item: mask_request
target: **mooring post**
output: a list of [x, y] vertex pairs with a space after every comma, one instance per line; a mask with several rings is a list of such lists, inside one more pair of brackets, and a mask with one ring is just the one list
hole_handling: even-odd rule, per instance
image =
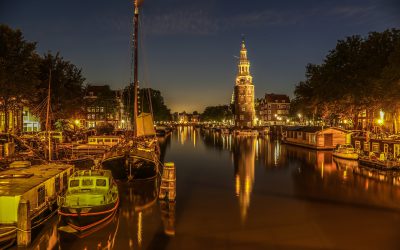
[[160, 190], [159, 197], [160, 199], [164, 199], [168, 193], [167, 199], [171, 201], [175, 200], [176, 194], [176, 175], [175, 166], [173, 162], [169, 162], [164, 164], [163, 174], [162, 177]]
[[21, 199], [19, 203], [18, 210], [17, 229], [18, 227], [17, 234], [17, 245], [20, 246], [24, 247], [28, 246], [31, 242], [31, 230], [30, 209], [30, 205], [29, 201], [22, 199]]

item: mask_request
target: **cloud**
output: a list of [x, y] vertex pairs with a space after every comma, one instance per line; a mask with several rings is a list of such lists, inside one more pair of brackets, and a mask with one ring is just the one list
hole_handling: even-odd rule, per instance
[[317, 21], [346, 20], [355, 21], [358, 23], [370, 22], [372, 20], [379, 19], [384, 13], [375, 5], [370, 2], [365, 2], [358, 4], [348, 4], [333, 2], [322, 2], [319, 4], [314, 4], [310, 6], [304, 6], [296, 8], [283, 8], [271, 7], [248, 11], [240, 10], [222, 13], [216, 13], [215, 9], [210, 8], [206, 9], [202, 8], [195, 8], [186, 6], [169, 10], [165, 9], [157, 13], [153, 13], [144, 19], [148, 22], [145, 24], [147, 32], [159, 35], [174, 35], [178, 34], [205, 35], [215, 34], [219, 32], [250, 28], [257, 28], [269, 26], [273, 26], [294, 25], [302, 22], [313, 23]]
[[216, 33], [219, 29], [218, 20], [202, 10], [184, 9], [180, 10], [175, 10], [171, 12], [153, 16], [146, 22], [142, 24], [146, 26], [146, 30], [151, 33], [161, 35], [170, 34], [168, 35], [183, 34], [207, 35]]

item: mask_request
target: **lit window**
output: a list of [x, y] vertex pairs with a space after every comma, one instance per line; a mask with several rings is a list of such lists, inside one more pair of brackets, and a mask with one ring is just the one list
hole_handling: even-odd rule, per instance
[[246, 111], [246, 108], [244, 107], [242, 107], [242, 111]]
[[240, 115], [240, 120], [244, 120], [244, 115]]

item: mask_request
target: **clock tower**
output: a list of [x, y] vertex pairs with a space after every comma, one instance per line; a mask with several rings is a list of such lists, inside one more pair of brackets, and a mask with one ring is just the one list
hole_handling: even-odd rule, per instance
[[254, 97], [254, 86], [252, 82], [252, 77], [250, 73], [250, 63], [247, 57], [247, 51], [244, 39], [242, 41], [239, 60], [238, 65], [238, 71], [236, 79], [236, 83], [234, 88], [235, 116], [235, 126], [239, 128], [249, 128], [253, 127], [254, 123], [255, 116]]

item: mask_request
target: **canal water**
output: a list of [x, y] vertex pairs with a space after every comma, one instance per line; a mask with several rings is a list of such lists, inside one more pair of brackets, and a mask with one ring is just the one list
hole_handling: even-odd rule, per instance
[[53, 218], [33, 239], [32, 249], [311, 249], [400, 249], [400, 178], [394, 174], [385, 174], [358, 166], [357, 162], [333, 159], [331, 152], [320, 152], [282, 144], [277, 140], [266, 138], [255, 138], [235, 137], [191, 127], [179, 127], [170, 136], [160, 139], [165, 161], [175, 162], [177, 173], [177, 196], [175, 202], [157, 201], [158, 180], [151, 180], [119, 183], [121, 206], [115, 217], [96, 231], [81, 235], [61, 233], [57, 230], [57, 218]]

